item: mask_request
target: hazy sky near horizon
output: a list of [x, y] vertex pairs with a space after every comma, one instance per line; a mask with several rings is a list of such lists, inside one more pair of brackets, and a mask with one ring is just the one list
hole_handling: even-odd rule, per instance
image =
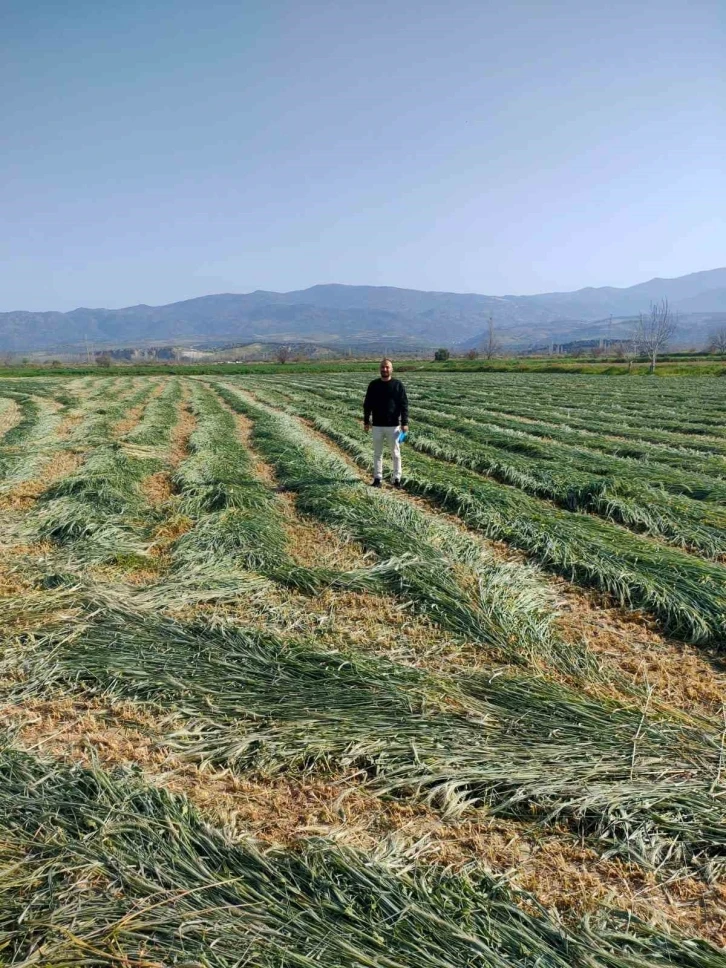
[[91, 0], [0, 0], [2, 111], [0, 165], [0, 311], [166, 303], [211, 292], [298, 289], [324, 281], [516, 295], [603, 285], [628, 286], [656, 275], [671, 276], [726, 265], [726, 5], [720, 0], [490, 2], [409, 0], [340, 2], [133, 0], [113, 5]]

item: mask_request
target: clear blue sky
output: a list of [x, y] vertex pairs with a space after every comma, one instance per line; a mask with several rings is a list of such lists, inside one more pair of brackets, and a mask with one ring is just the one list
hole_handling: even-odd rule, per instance
[[630, 285], [656, 275], [673, 276], [726, 264], [726, 7], [723, 0], [571, 0], [531, 2], [372, 0], [231, 2], [55, 0], [0, 0], [2, 113], [0, 163], [0, 310], [158, 304], [212, 292], [302, 288], [322, 281], [503, 294], [575, 289], [587, 285]]

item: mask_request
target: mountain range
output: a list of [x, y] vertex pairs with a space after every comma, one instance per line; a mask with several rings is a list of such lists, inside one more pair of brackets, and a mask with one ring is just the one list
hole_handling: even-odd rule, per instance
[[726, 324], [726, 267], [668, 279], [657, 278], [626, 288], [605, 287], [519, 296], [498, 296], [418, 291], [398, 288], [328, 284], [290, 292], [257, 291], [245, 294], [215, 294], [156, 307], [140, 305], [115, 310], [80, 308], [66, 313], [17, 311], [0, 313], [0, 352], [67, 351], [91, 343], [96, 347], [185, 343], [195, 344], [306, 341], [352, 348], [362, 345], [413, 346], [443, 345], [458, 349], [480, 344], [491, 315], [500, 341], [513, 347], [578, 339], [627, 336], [638, 313], [648, 311], [651, 303], [667, 298], [680, 320], [673, 343], [677, 345], [700, 346], [713, 326]]

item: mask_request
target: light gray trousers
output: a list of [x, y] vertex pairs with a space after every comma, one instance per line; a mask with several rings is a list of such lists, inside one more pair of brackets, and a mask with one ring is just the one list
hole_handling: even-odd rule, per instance
[[400, 445], [397, 439], [399, 431], [399, 426], [386, 427], [374, 426], [372, 428], [374, 455], [374, 477], [383, 478], [383, 457], [384, 443], [387, 443], [392, 457], [394, 479], [401, 479], [401, 462]]

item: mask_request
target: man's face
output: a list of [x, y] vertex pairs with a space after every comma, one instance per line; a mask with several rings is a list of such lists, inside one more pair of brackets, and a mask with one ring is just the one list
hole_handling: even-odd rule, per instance
[[391, 378], [393, 370], [392, 364], [388, 361], [382, 361], [380, 365], [380, 375], [383, 380], [388, 380]]

